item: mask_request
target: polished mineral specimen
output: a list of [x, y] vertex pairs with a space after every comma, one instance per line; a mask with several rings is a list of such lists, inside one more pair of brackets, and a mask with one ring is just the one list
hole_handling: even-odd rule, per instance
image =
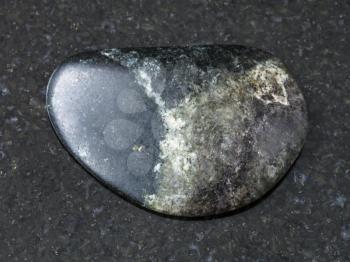
[[60, 65], [51, 78], [48, 86], [47, 101], [49, 115], [56, 132], [63, 143], [77, 160], [96, 177], [113, 189], [133, 201], [154, 211], [177, 216], [199, 216], [212, 215], [235, 210], [251, 203], [273, 188], [294, 162], [305, 140], [307, 125], [306, 109], [304, 99], [294, 80], [280, 61], [269, 53], [256, 49], [238, 46], [196, 46], [192, 47], [114, 49], [83, 53], [70, 58]]

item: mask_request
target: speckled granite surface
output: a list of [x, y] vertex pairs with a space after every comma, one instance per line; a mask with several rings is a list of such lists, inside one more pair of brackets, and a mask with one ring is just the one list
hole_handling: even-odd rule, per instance
[[[350, 83], [349, 72], [350, 50], [348, 46], [350, 39], [350, 4], [344, 1], [202, 1], [76, 1], [2, 1], [0, 9], [0, 186], [0, 261], [350, 261], [350, 169], [349, 142]], [[268, 50], [283, 60], [297, 80], [308, 104], [310, 129], [305, 147], [300, 157], [287, 176], [271, 194], [257, 205], [241, 213], [212, 220], [178, 220], [155, 215], [130, 204], [103, 187], [83, 170], [68, 154], [59, 143], [50, 126], [45, 109], [45, 89], [50, 73], [66, 56], [85, 50], [116, 47], [203, 44], [210, 43], [251, 45]]]

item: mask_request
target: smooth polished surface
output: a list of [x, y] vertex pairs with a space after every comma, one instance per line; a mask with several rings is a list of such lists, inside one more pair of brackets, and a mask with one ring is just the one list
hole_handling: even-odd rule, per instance
[[57, 135], [77, 160], [102, 182], [141, 205], [155, 211], [175, 216], [208, 216], [232, 211], [252, 203], [274, 187], [295, 160], [305, 140], [307, 128], [307, 121], [305, 101], [294, 80], [280, 61], [264, 51], [240, 46], [194, 46], [189, 47], [112, 49], [80, 54], [70, 58], [57, 68], [48, 83], [47, 100], [48, 111]]
[[[241, 0], [235, 1], [171, 0], [153, 1], [149, 0], [63, 1], [12, 0], [1, 1], [0, 14], [0, 188], [0, 261], [170, 261], [350, 261], [350, 205], [349, 115], [350, 7], [348, 1], [330, 0], [287, 1]], [[132, 46], [181, 46], [192, 44], [237, 44], [261, 48], [270, 52], [281, 59], [295, 78], [307, 102], [309, 117], [309, 131], [303, 151], [293, 167], [273, 192], [252, 208], [234, 215], [211, 220], [191, 221], [165, 218], [136, 207], [102, 186], [73, 159], [59, 142], [52, 129], [45, 106], [46, 87], [53, 70], [67, 57], [80, 51]]]

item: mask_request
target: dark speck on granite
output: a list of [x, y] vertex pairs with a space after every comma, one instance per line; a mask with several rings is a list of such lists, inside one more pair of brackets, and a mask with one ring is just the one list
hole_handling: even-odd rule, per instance
[[[325, 0], [291, 1], [224, 1], [197, 0], [163, 1], [138, 0], [104, 1], [54, 1], [15, 0], [2, 1], [0, 11], [0, 234], [0, 261], [341, 261], [350, 261], [350, 135], [350, 79], [349, 74], [350, 48], [350, 4], [346, 1]], [[236, 44], [257, 47], [268, 51], [281, 59], [294, 77], [304, 95], [308, 108], [309, 130], [303, 151], [286, 176], [268, 196], [247, 210], [220, 218], [201, 220], [183, 220], [160, 216], [149, 212], [125, 201], [95, 180], [65, 151], [53, 132], [46, 114], [45, 101], [46, 85], [53, 70], [68, 56], [84, 51], [113, 48], [156, 46], [183, 46], [196, 44]]]

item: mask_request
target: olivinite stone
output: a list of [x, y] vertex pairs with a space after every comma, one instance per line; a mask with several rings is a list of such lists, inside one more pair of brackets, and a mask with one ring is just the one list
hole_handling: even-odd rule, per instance
[[197, 46], [191, 47], [113, 49], [79, 54], [68, 59], [58, 67], [48, 83], [47, 103], [50, 119], [59, 138], [76, 159], [99, 180], [134, 202], [157, 212], [180, 216], [200, 216], [217, 214], [237, 209], [255, 201], [275, 186], [295, 160], [304, 143], [307, 127], [307, 117], [304, 99], [295, 82], [281, 62], [270, 54], [260, 50], [239, 46]]

